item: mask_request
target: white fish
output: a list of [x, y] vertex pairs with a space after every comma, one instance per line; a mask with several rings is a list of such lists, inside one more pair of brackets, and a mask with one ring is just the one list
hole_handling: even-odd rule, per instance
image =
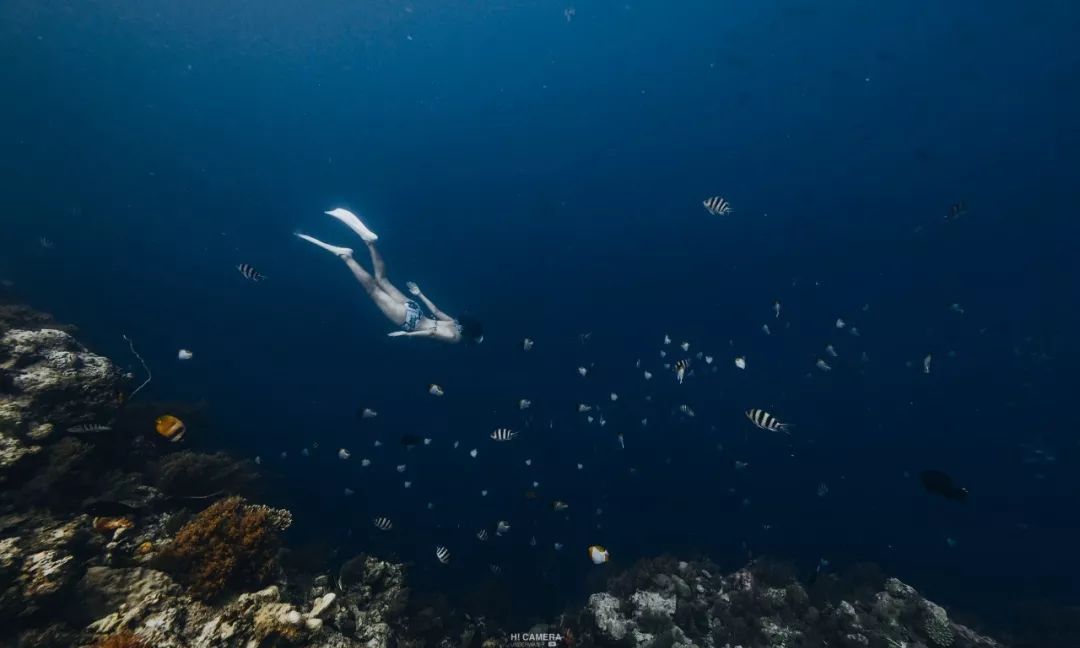
[[310, 456], [310, 452], [308, 448], [302, 448], [301, 453], [301, 455], [305, 457], [309, 457]]
[[279, 456], [282, 460], [287, 459], [288, 455], [289, 454], [285, 451], [282, 451]]
[[858, 327], [850, 327], [849, 329], [849, 333], [853, 336], [857, 337], [861, 336], [861, 332], [860, 334]]
[[586, 413], [591, 411], [592, 407], [586, 404], [579, 404], [578, 408], [578, 412], [581, 413]]
[[584, 467], [582, 463], [577, 463], [576, 465], [578, 470], [583, 470], [583, 466]]
[[835, 327], [838, 329], [843, 329], [847, 326], [843, 319], [839, 318], [838, 318], [835, 323]]
[[666, 358], [667, 356], [667, 355], [666, 351], [662, 350], [659, 353], [660, 357], [662, 358]]
[[588, 548], [588, 554], [592, 562], [597, 565], [605, 563], [609, 561], [610, 557], [609, 551], [599, 545], [593, 545]]
[[377, 448], [382, 446], [382, 442], [379, 440], [375, 440], [373, 444], [373, 446]]
[[532, 486], [534, 489], [539, 487], [540, 483], [539, 482], [534, 480], [532, 483]]
[[508, 522], [501, 520], [497, 522], [496, 531], [496, 535], [500, 536], [504, 534], [509, 532], [511, 527]]
[[396, 468], [397, 472], [401, 473], [405, 472], [407, 468], [406, 464], [401, 464], [396, 466]]
[[363, 419], [370, 419], [375, 418], [378, 414], [376, 411], [370, 408], [364, 408], [361, 415]]
[[704, 361], [705, 361], [707, 365], [711, 365], [713, 362], [714, 358], [710, 355], [706, 355], [705, 357], [704, 355]]
[[555, 551], [559, 551], [563, 549], [564, 545], [562, 543], [558, 542], [554, 542], [553, 546]]
[[432, 439], [430, 438], [424, 438], [423, 440], [423, 444], [426, 446], [430, 445], [432, 441]]
[[950, 310], [959, 314], [963, 315], [965, 311], [959, 303], [954, 303], [950, 305]]
[[527, 467], [531, 467], [532, 463], [532, 460], [530, 459], [526, 459], [525, 462], [524, 462]]
[[260, 456], [256, 456], [254, 459], [255, 464], [257, 465], [261, 465], [262, 461]]
[[676, 362], [674, 366], [678, 383], [683, 384], [686, 372], [690, 365], [689, 360], [684, 359]]
[[429, 387], [429, 394], [439, 397], [444, 395], [444, 391], [439, 385], [435, 384], [431, 384]]
[[486, 497], [488, 494], [488, 490], [484, 489], [485, 490], [481, 490], [481, 495], [482, 497]]
[[762, 327], [763, 332], [767, 335], [771, 335], [771, 331], [768, 325], [769, 324], [763, 324]]
[[438, 545], [435, 551], [435, 555], [438, 561], [443, 564], [447, 564], [450, 560], [450, 553], [448, 549], [444, 546]]
[[360, 461], [362, 467], [368, 467], [372, 464], [371, 463], [370, 459], [365, 458]]
[[923, 364], [924, 374], [930, 374], [930, 368], [932, 359], [932, 355], [928, 354], [923, 360]]
[[696, 414], [692, 408], [685, 404], [679, 406], [679, 410], [684, 414], [692, 418], [696, 416]]
[[536, 540], [535, 536], [531, 536], [530, 541], [530, 546], [535, 547], [537, 543]]
[[618, 394], [613, 392], [610, 394], [610, 398], [613, 403], [614, 402], [618, 400]]
[[773, 304], [773, 309], [775, 314], [775, 318], [778, 319], [780, 315], [781, 309], [781, 304], [777, 299]]
[[459, 447], [459, 441], [455, 440], [452, 444], [452, 446], [455, 450], [456, 449]]
[[665, 334], [665, 335], [663, 339], [663, 344], [666, 345], [670, 345], [672, 341], [670, 337], [669, 336]]
[[407, 480], [403, 482], [403, 485], [406, 490], [407, 489], [411, 488], [412, 482]]
[[870, 361], [870, 359], [868, 355], [864, 350], [861, 355], [861, 362], [866, 363]]
[[338, 452], [339, 459], [346, 460], [350, 458], [351, 454], [347, 449], [341, 448]]
[[707, 212], [715, 216], [729, 214], [733, 211], [729, 203], [723, 198], [719, 196], [715, 196], [706, 199], [702, 202]]
[[475, 450], [475, 448], [471, 450], [470, 451], [469, 453], [472, 458], [476, 458], [478, 453], [476, 448]]
[[647, 380], [651, 380], [651, 379], [653, 375], [652, 373], [648, 371], [644, 371], [644, 379]]
[[581, 377], [586, 377], [588, 372], [587, 368], [585, 367], [578, 367], [578, 369], [577, 370]]
[[590, 416], [587, 417], [587, 422], [591, 424], [594, 422], [594, 417], [590, 415]]
[[838, 357], [838, 355], [833, 345], [829, 344], [830, 345], [827, 345], [825, 349], [828, 354], [833, 357]]
[[602, 427], [606, 426], [606, 419], [601, 415], [598, 422], [599, 422], [600, 427]]
[[742, 470], [749, 466], [749, 463], [744, 461], [735, 461], [734, 466], [736, 470]]
[[178, 352], [178, 359], [182, 361], [190, 360], [193, 358], [193, 354], [190, 350], [184, 349], [180, 349]]
[[40, 237], [39, 242], [40, 246], [45, 249], [53, 249], [54, 245], [53, 241], [45, 237]]
[[523, 341], [522, 346], [523, 350], [527, 352], [531, 350], [534, 345], [534, 341], [526, 337]]
[[816, 363], [817, 368], [825, 372], [831, 371], [832, 367], [822, 359], [818, 359]]
[[624, 437], [622, 433], [618, 433], [617, 438], [621, 448], [625, 450], [625, 446]]
[[519, 410], [525, 410], [530, 408], [532, 404], [531, 400], [525, 399], [521, 399], [519, 402]]
[[345, 488], [344, 488], [343, 492], [345, 496], [349, 496], [353, 495], [355, 491], [347, 487]]
[[691, 345], [687, 342], [683, 342], [680, 346], [684, 352], [688, 352]]
[[744, 356], [740, 356], [735, 358], [734, 363], [737, 368], [742, 369], [746, 369], [746, 361]]
[[433, 503], [429, 501], [426, 505], [427, 510], [433, 510], [434, 506], [434, 504]]
[[641, 423], [642, 427], [647, 427], [648, 425], [648, 418], [643, 418], [642, 420], [641, 418]]

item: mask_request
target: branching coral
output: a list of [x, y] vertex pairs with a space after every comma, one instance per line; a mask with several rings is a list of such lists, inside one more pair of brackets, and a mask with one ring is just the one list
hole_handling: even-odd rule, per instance
[[225, 591], [264, 584], [277, 570], [277, 557], [280, 544], [278, 530], [282, 517], [281, 512], [266, 507], [248, 506], [241, 497], [230, 497], [216, 503], [197, 515], [178, 532], [173, 542], [161, 554], [161, 565], [174, 573], [187, 584], [192, 595], [203, 600], [210, 600]]

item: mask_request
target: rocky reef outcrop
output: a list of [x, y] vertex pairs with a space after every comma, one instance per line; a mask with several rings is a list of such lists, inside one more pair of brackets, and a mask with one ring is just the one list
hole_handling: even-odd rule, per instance
[[915, 589], [895, 579], [888, 579], [851, 600], [839, 598], [839, 579], [831, 574], [817, 575], [823, 582], [808, 588], [794, 578], [794, 573], [763, 561], [723, 576], [712, 564], [664, 559], [645, 560], [609, 583], [607, 591], [591, 594], [584, 608], [562, 632], [569, 632], [580, 646], [607, 646], [629, 648], [794, 648], [815, 646], [839, 648], [999, 648], [1003, 645], [951, 620], [944, 608], [922, 597]]
[[0, 331], [0, 483], [7, 480], [11, 471], [20, 463], [41, 451], [41, 444], [71, 426], [87, 423], [99, 423], [109, 420], [120, 404], [124, 379], [121, 373], [108, 358], [90, 352], [65, 331], [47, 328], [35, 329], [9, 329]]
[[[337, 648], [378, 648], [396, 645], [408, 594], [403, 566], [363, 554], [323, 574], [289, 573], [277, 557], [284, 549], [280, 534], [292, 523], [290, 512], [247, 500], [258, 478], [249, 462], [236, 461], [224, 453], [206, 454], [159, 443], [144, 420], [151, 407], [126, 408], [122, 396], [127, 379], [106, 357], [92, 353], [45, 316], [23, 307], [4, 307], [0, 340], [0, 645], [24, 648], [96, 647], [123, 648], [264, 648], [290, 646]], [[84, 423], [104, 426], [96, 429], [69, 430]]]

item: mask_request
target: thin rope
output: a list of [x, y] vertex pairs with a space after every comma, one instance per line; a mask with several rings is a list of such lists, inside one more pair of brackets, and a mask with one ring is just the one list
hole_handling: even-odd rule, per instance
[[126, 334], [122, 334], [123, 339], [128, 342], [131, 351], [142, 365], [147, 374], [147, 377], [145, 381], [129, 395], [127, 400], [131, 400], [134, 396], [148, 384], [151, 382], [152, 376], [151, 372], [147, 364], [140, 354], [135, 349], [132, 341]]

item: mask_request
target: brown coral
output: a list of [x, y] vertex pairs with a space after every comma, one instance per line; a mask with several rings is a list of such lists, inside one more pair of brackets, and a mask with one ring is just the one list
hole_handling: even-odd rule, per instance
[[149, 644], [132, 632], [125, 630], [108, 636], [100, 638], [93, 646], [93, 648], [150, 648]]
[[271, 508], [247, 506], [242, 497], [230, 497], [214, 504], [196, 516], [180, 529], [171, 545], [161, 552], [161, 565], [176, 574], [189, 588], [192, 595], [203, 600], [210, 600], [227, 590], [235, 590], [264, 584], [277, 570], [277, 558], [280, 541]]

